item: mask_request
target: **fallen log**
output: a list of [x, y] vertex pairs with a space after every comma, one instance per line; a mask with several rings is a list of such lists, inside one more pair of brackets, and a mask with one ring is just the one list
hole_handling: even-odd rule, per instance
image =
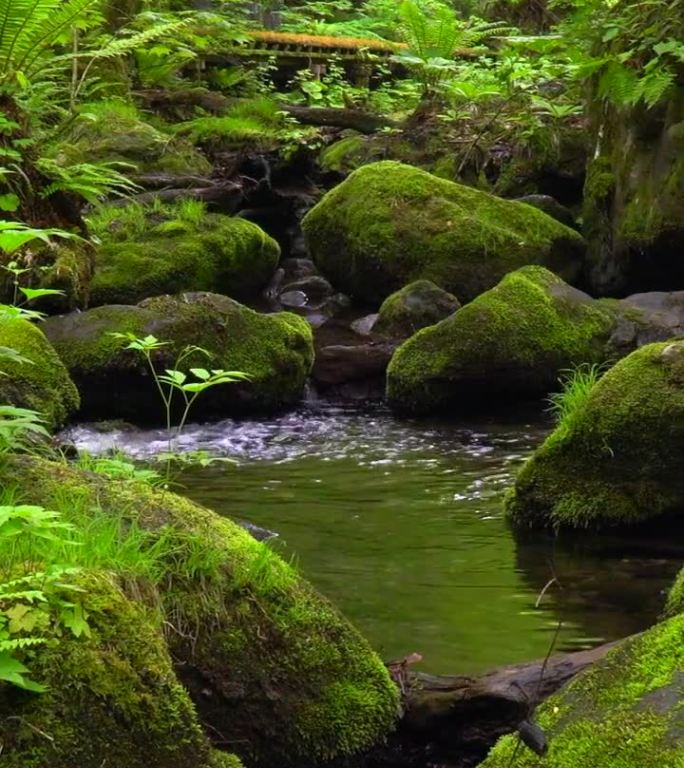
[[481, 676], [443, 676], [408, 671], [403, 661], [387, 665], [403, 691], [403, 715], [395, 732], [384, 746], [372, 754], [367, 765], [373, 768], [423, 768], [434, 765], [443, 768], [469, 768], [478, 764], [500, 736], [515, 731], [519, 724], [531, 717], [534, 707], [561, 687], [582, 670], [601, 659], [617, 643], [609, 643], [590, 650], [559, 655], [549, 658], [542, 677], [543, 660], [501, 667]]
[[[350, 108], [335, 108], [313, 107], [280, 103], [279, 108], [303, 124], [317, 126], [356, 130], [365, 134], [375, 133], [384, 127], [395, 125], [389, 118], [367, 112], [363, 110]], [[216, 115], [225, 114], [232, 105], [238, 104], [243, 100], [227, 97], [221, 94], [202, 88], [196, 88], [176, 91], [169, 91], [158, 89], [140, 90], [135, 93], [147, 108], [162, 112], [172, 110], [187, 110], [200, 107]]]
[[169, 203], [182, 199], [192, 199], [201, 201], [225, 213], [235, 213], [244, 202], [247, 190], [244, 184], [231, 181], [225, 181], [198, 187], [163, 188], [139, 193], [119, 200], [111, 201], [112, 206], [122, 206], [134, 201], [144, 205], [151, 203], [156, 199]]
[[388, 118], [366, 112], [362, 110], [339, 108], [309, 107], [298, 105], [281, 104], [281, 109], [302, 124], [325, 127], [332, 127], [355, 130], [361, 133], [368, 134], [374, 133], [385, 127], [391, 127], [395, 123]]

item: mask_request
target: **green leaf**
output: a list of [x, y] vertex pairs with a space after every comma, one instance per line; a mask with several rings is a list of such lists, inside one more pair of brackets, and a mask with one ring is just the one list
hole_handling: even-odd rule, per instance
[[8, 193], [0, 195], [0, 210], [5, 211], [12, 212], [17, 210], [20, 204], [20, 199], [16, 194], [12, 193]]
[[45, 691], [46, 687], [24, 676], [28, 669], [20, 662], [8, 651], [0, 651], [0, 679], [13, 684], [18, 687], [32, 692], [41, 693]]
[[52, 296], [57, 295], [62, 296], [66, 295], [64, 291], [53, 289], [36, 289], [21, 287], [18, 289], [29, 301], [46, 296]]
[[87, 637], [91, 637], [91, 629], [87, 622], [88, 614], [79, 602], [70, 607], [63, 609], [60, 618], [65, 627], [70, 630], [75, 637], [79, 637], [83, 636]]

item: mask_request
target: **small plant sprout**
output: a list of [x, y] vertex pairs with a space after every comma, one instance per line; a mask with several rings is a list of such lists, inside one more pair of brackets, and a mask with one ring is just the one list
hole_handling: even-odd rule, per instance
[[[11, 305], [0, 305], [0, 317], [6, 318], [19, 317], [32, 320], [41, 319], [43, 315], [32, 310], [25, 309], [23, 305], [35, 299], [53, 295], [63, 295], [62, 291], [51, 289], [34, 289], [20, 286], [20, 280], [21, 276], [32, 271], [26, 267], [22, 267], [14, 260], [0, 266], [12, 276], [13, 294]], [[49, 245], [52, 237], [58, 237], [66, 239], [80, 239], [77, 235], [58, 229], [43, 229], [31, 228], [20, 222], [8, 221], [0, 221], [0, 252], [10, 257], [22, 248], [36, 241]], [[24, 298], [20, 302], [20, 293]]]
[[[201, 394], [216, 386], [250, 379], [249, 374], [239, 371], [230, 371], [197, 367], [190, 368], [189, 372], [195, 379], [191, 379], [180, 367], [193, 355], [211, 358], [211, 353], [200, 347], [193, 345], [186, 345], [176, 358], [173, 368], [168, 368], [161, 372], [157, 369], [153, 357], [154, 353], [170, 346], [170, 342], [161, 341], [152, 335], [141, 338], [132, 333], [111, 333], [113, 337], [129, 342], [125, 348], [139, 352], [146, 360], [164, 407], [168, 447], [167, 453], [162, 456], [166, 462], [168, 479], [171, 461], [176, 456], [172, 445], [182, 432], [194, 403]], [[182, 408], [181, 417], [177, 426], [173, 426], [173, 406], [177, 394], [182, 400]]]

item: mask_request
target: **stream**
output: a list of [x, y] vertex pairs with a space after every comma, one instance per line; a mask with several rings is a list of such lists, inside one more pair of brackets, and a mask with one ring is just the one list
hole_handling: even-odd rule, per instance
[[[207, 425], [189, 425], [178, 443], [179, 450], [205, 449], [236, 461], [183, 471], [178, 490], [218, 512], [279, 534], [269, 541], [352, 620], [386, 660], [418, 651], [424, 659], [416, 668], [435, 673], [476, 673], [495, 666], [544, 656], [562, 619], [555, 650], [580, 650], [642, 630], [655, 620], [662, 607], [665, 592], [679, 570], [684, 552], [666, 540], [621, 540], [605, 536], [554, 542], [546, 533], [513, 534], [503, 517], [502, 498], [522, 461], [541, 441], [550, 427], [543, 413], [467, 423], [442, 421], [397, 421], [383, 407], [341, 404], [312, 400], [295, 411], [267, 420], [225, 421]], [[98, 454], [116, 447], [142, 460], [166, 448], [163, 430], [116, 429], [109, 432], [88, 424], [72, 428], [67, 436], [81, 449]], [[562, 586], [549, 589], [539, 607], [534, 607], [540, 590], [554, 574]]]

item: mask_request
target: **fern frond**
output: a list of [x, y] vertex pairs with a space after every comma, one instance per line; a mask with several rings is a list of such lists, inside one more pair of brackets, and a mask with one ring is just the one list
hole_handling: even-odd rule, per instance
[[41, 637], [24, 637], [22, 638], [16, 638], [9, 640], [0, 640], [0, 653], [5, 652], [11, 652], [44, 644], [47, 642], [47, 638]]
[[98, 59], [110, 59], [129, 54], [141, 48], [148, 43], [161, 37], [178, 31], [190, 23], [190, 19], [183, 19], [178, 21], [162, 23], [145, 30], [126, 37], [122, 37], [114, 40], [102, 48], [92, 51], [82, 52], [79, 57]]

